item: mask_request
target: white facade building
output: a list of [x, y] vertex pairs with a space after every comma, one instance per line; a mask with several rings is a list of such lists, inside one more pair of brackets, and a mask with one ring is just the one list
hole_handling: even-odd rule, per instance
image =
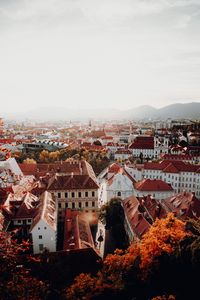
[[32, 235], [33, 246], [33, 250], [34, 254], [42, 252], [44, 249], [48, 249], [51, 252], [55, 252], [56, 250], [57, 225], [57, 217], [56, 204], [54, 200], [53, 199], [51, 194], [47, 192], [45, 192], [42, 196], [42, 197], [38, 211], [38, 213], [34, 219], [33, 220], [30, 232]]
[[133, 185], [135, 181], [124, 169], [117, 164], [112, 164], [111, 166], [107, 168], [99, 175], [98, 180], [100, 186], [99, 193], [99, 197], [98, 204], [99, 202], [99, 207], [104, 204], [108, 202], [111, 198], [118, 197], [122, 199], [124, 199], [132, 195], [133, 195], [134, 190], [134, 186]]
[[163, 161], [158, 163], [147, 163], [143, 165], [139, 168], [138, 166], [125, 166], [125, 170], [137, 181], [141, 180], [145, 178], [154, 179], [160, 179], [171, 185], [175, 192], [175, 193], [179, 193], [183, 191], [191, 192], [195, 192], [197, 198], [200, 198], [200, 166], [197, 165], [187, 164], [181, 161]]

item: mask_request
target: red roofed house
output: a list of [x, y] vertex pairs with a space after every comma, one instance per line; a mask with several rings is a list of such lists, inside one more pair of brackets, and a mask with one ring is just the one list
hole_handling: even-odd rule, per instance
[[128, 197], [134, 193], [134, 188], [133, 183], [134, 185], [135, 181], [125, 170], [125, 169], [118, 164], [114, 163], [107, 168], [98, 176], [98, 180], [100, 184], [99, 195], [99, 206], [100, 206], [106, 203], [112, 198], [118, 197], [122, 199], [124, 199]]
[[131, 151], [128, 149], [120, 149], [116, 151], [114, 155], [114, 158], [118, 160], [122, 160], [123, 161], [129, 159], [132, 155], [132, 151]]
[[200, 215], [200, 201], [196, 198], [194, 193], [184, 191], [184, 192], [178, 194], [170, 197], [161, 201], [161, 202], [149, 196], [138, 198], [132, 196], [124, 200], [122, 204], [124, 208], [125, 216], [125, 228], [129, 237], [130, 242], [135, 239], [137, 240], [141, 238], [147, 231], [156, 219], [157, 218], [161, 219], [165, 217], [170, 212], [174, 213], [176, 217], [184, 221], [189, 218], [195, 219], [199, 219]]
[[194, 164], [199, 162], [200, 160], [200, 153], [199, 155], [183, 154], [166, 154], [162, 155], [162, 160], [174, 161], [174, 160], [178, 161], [182, 161], [188, 163]]
[[200, 198], [200, 165], [196, 165], [185, 163], [181, 161], [164, 160], [160, 162], [150, 162], [146, 163], [139, 168], [135, 166], [126, 167], [126, 171], [133, 176], [137, 182], [143, 178], [150, 179], [160, 179], [171, 185], [175, 192], [175, 193], [179, 193], [185, 190], [189, 192], [195, 192], [197, 198]]
[[31, 235], [32, 233], [33, 249], [34, 254], [42, 252], [45, 248], [49, 250], [51, 252], [55, 252], [56, 250], [57, 225], [57, 218], [56, 203], [51, 194], [47, 192], [45, 192], [44, 194], [43, 192], [38, 208], [37, 213], [33, 219], [32, 224], [30, 230]]
[[78, 210], [72, 210], [68, 208], [66, 211], [64, 229], [64, 243], [63, 248], [65, 251], [68, 250], [75, 250], [79, 249], [92, 248], [94, 249], [94, 244], [92, 234], [91, 232], [89, 223], [87, 219], [87, 214], [79, 212]]
[[130, 242], [134, 240], [140, 240], [143, 235], [143, 234], [147, 232], [151, 225], [139, 211], [138, 209], [140, 204], [138, 200], [135, 196], [131, 196], [123, 201], [123, 205], [125, 216], [125, 229], [128, 235], [129, 239]]
[[176, 215], [175, 216], [183, 220], [186, 220], [187, 218], [198, 219], [200, 216], [200, 201], [196, 198], [194, 193], [184, 191], [184, 192], [178, 194], [172, 197], [165, 199], [162, 203], [163, 206], [167, 212], [172, 212]]
[[63, 171], [59, 170], [52, 176], [47, 180], [47, 190], [52, 193], [55, 197], [58, 205], [58, 216], [59, 220], [64, 220], [65, 216], [65, 212], [66, 208], [82, 210], [86, 212], [96, 212], [98, 209], [98, 192], [99, 186], [97, 182], [96, 177], [93, 170], [91, 166], [88, 162], [84, 161], [73, 161], [69, 163], [68, 168]]
[[140, 197], [149, 196], [147, 195], [152, 195], [155, 199], [160, 200], [164, 199], [173, 195], [174, 195], [174, 191], [170, 184], [168, 184], [165, 182], [159, 179], [144, 179], [141, 181], [137, 181], [139, 182], [134, 183], [134, 187], [135, 191], [134, 192], [135, 196]]
[[129, 145], [129, 149], [132, 151], [132, 155], [135, 157], [140, 157], [141, 152], [142, 153], [144, 158], [148, 158], [147, 157], [151, 158], [155, 158], [159, 157], [161, 153], [168, 153], [168, 145], [169, 139], [166, 137], [165, 137], [161, 140], [160, 138], [151, 136], [137, 136], [133, 142]]

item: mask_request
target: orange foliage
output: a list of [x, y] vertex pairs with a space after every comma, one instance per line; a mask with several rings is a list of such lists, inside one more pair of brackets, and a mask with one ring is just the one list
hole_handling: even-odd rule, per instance
[[76, 277], [74, 284], [71, 285], [67, 290], [67, 299], [76, 300], [82, 299], [86, 300], [90, 300], [95, 295], [97, 295], [106, 289], [112, 289], [112, 286], [103, 282], [100, 276], [95, 278], [93, 277], [89, 274], [83, 274], [83, 273]]
[[140, 244], [141, 268], [147, 267], [159, 256], [164, 252], [169, 253], [173, 252], [179, 241], [185, 237], [186, 235], [184, 222], [181, 221], [174, 217], [173, 213], [169, 213], [165, 219], [159, 220], [157, 219], [146, 234], [144, 235]]
[[[92, 299], [93, 296], [99, 294], [106, 289], [119, 290], [123, 289], [124, 285], [123, 276], [127, 271], [133, 267], [136, 258], [139, 257], [141, 262], [140, 267], [144, 275], [152, 263], [155, 262], [158, 257], [164, 253], [168, 254], [173, 252], [181, 239], [183, 239], [187, 234], [185, 230], [185, 223], [175, 218], [173, 214], [168, 214], [167, 218], [160, 220], [157, 219], [148, 232], [145, 234], [140, 242], [134, 243], [125, 251], [117, 249], [114, 254], [111, 254], [106, 257], [103, 263], [103, 267], [96, 277], [91, 277], [91, 275], [86, 274], [82, 274], [77, 277], [74, 284], [67, 290], [67, 295], [69, 299]], [[152, 300], [175, 300], [174, 296], [169, 296], [167, 299], [166, 296], [160, 296]]]
[[169, 297], [164, 295], [162, 296], [158, 296], [151, 299], [154, 300], [176, 300], [175, 296], [173, 295], [169, 295]]

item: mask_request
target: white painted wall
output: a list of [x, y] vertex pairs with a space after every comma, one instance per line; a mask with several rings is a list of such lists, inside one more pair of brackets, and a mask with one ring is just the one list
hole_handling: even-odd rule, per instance
[[[134, 190], [133, 186], [133, 182], [127, 176], [120, 173], [117, 173], [112, 180], [113, 181], [111, 185], [107, 185], [107, 198], [108, 202], [111, 198], [115, 197], [119, 197], [122, 199], [124, 199], [132, 195], [133, 195]], [[120, 191], [121, 195], [118, 194]]]
[[[51, 228], [45, 221], [41, 219], [34, 227], [31, 232], [32, 236], [33, 246], [33, 250], [34, 254], [42, 252], [41, 250], [40, 252], [39, 245], [42, 244], [43, 244], [43, 248], [47, 248], [50, 252], [55, 252], [56, 250], [56, 231]], [[42, 236], [42, 239], [39, 239], [39, 236]]]

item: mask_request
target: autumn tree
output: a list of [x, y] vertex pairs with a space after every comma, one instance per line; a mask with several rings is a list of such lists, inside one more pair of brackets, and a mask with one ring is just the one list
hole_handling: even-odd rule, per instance
[[[87, 298], [81, 297], [76, 299], [103, 299], [107, 288], [108, 290], [110, 285], [110, 296], [118, 295], [116, 299], [131, 299], [146, 300], [155, 295], [164, 294], [163, 291], [169, 290], [169, 295], [172, 294], [169, 286], [166, 286], [166, 280], [165, 280], [165, 286], [160, 285], [158, 275], [155, 282], [154, 273], [159, 272], [159, 265], [162, 259], [168, 257], [167, 262], [173, 261], [171, 258], [175, 259], [177, 250], [180, 246], [180, 242], [189, 236], [188, 232], [185, 229], [185, 224], [181, 221], [175, 218], [173, 214], [169, 214], [165, 219], [157, 220], [147, 233], [143, 237], [141, 241], [133, 243], [127, 250], [116, 250], [114, 254], [108, 255], [104, 261], [103, 266], [96, 276], [91, 276], [83, 284], [84, 276], [78, 277], [75, 282], [67, 291], [67, 293], [82, 293], [82, 296], [86, 290], [88, 294]], [[101, 289], [96, 289], [97, 286], [101, 286]], [[174, 299], [169, 297], [165, 299]]]
[[0, 299], [18, 300], [23, 300], [28, 299], [32, 300], [37, 299], [44, 299], [45, 291], [46, 291], [45, 284], [37, 279], [31, 276], [30, 270], [23, 265], [26, 263], [26, 257], [22, 254], [29, 248], [29, 244], [27, 242], [23, 242], [19, 245], [13, 236], [14, 232], [10, 234], [10, 233], [0, 231], [0, 279]]
[[26, 158], [23, 162], [23, 163], [28, 164], [36, 164], [37, 163], [36, 160], [35, 160], [32, 158]]

